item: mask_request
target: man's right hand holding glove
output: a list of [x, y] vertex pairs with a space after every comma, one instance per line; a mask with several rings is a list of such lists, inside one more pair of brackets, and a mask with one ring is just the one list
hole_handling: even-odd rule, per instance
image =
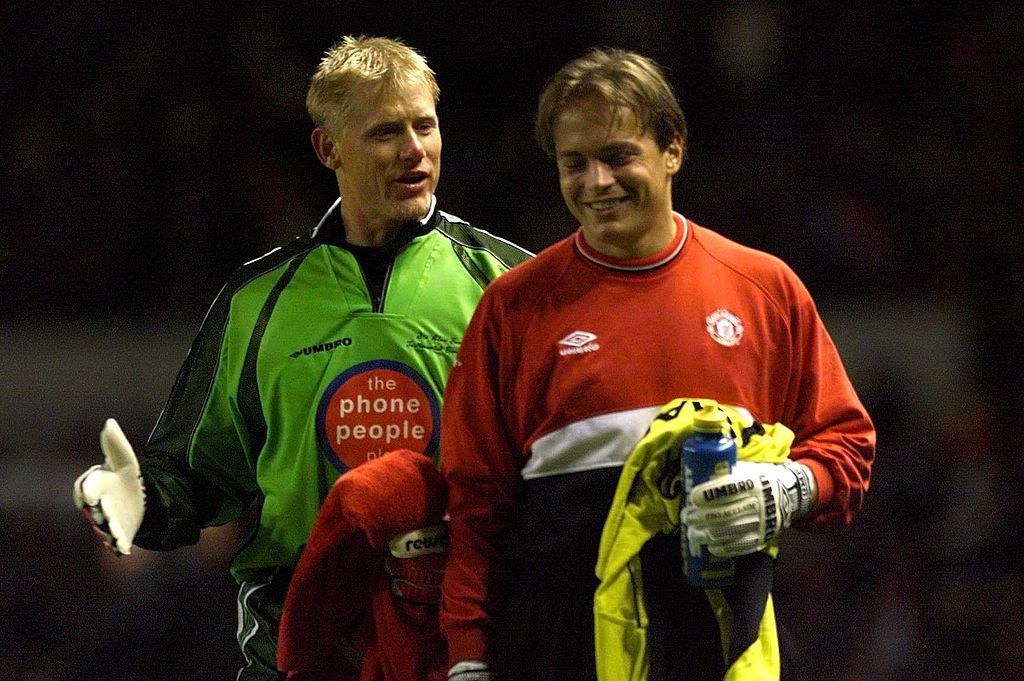
[[105, 464], [92, 466], [74, 482], [73, 495], [76, 506], [81, 509], [97, 535], [117, 556], [129, 554], [132, 543], [142, 521], [145, 508], [145, 491], [136, 455], [120, 427], [114, 419], [108, 419], [100, 435], [100, 444], [105, 457]]
[[682, 520], [691, 552], [698, 556], [702, 545], [707, 547], [711, 554], [721, 557], [736, 557], [763, 549], [795, 520], [804, 516], [810, 511], [817, 497], [817, 486], [813, 473], [806, 465], [791, 461], [780, 463], [754, 462], [740, 460], [729, 474], [695, 486], [682, 513]]

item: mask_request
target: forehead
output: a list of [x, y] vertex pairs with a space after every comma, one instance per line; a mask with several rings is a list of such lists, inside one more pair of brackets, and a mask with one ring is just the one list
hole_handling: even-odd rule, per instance
[[553, 123], [552, 134], [556, 152], [573, 151], [583, 151], [626, 140], [638, 141], [648, 136], [653, 143], [653, 134], [643, 129], [635, 113], [627, 107], [617, 106], [600, 99], [589, 97], [584, 99], [571, 100], [560, 110]]
[[405, 86], [386, 87], [378, 85], [369, 85], [353, 94], [353, 105], [347, 122], [349, 126], [359, 129], [364, 129], [384, 122], [420, 119], [426, 117], [436, 117], [436, 109], [431, 89], [424, 83], [416, 83]]

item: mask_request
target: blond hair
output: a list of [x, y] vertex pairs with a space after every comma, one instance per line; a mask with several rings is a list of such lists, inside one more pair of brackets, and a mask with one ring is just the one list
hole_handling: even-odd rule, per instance
[[631, 110], [643, 130], [650, 130], [659, 148], [664, 151], [677, 135], [681, 138], [685, 154], [687, 134], [685, 118], [663, 69], [654, 61], [636, 53], [620, 49], [594, 48], [582, 56], [570, 61], [548, 80], [539, 98], [535, 124], [535, 137], [542, 149], [551, 157], [555, 156], [553, 128], [559, 114], [571, 101], [592, 98], [606, 102], [616, 110]]
[[440, 91], [433, 72], [422, 55], [399, 39], [359, 36], [345, 36], [341, 41], [331, 46], [325, 53], [310, 81], [306, 99], [306, 108], [315, 125], [340, 133], [343, 129], [356, 100], [365, 93], [367, 86], [376, 92], [398, 90], [412, 86], [425, 85], [431, 93], [435, 103], [439, 100]]

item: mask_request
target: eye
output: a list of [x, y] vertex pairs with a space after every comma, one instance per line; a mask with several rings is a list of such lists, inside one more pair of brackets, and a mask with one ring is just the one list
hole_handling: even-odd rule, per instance
[[417, 124], [416, 129], [420, 134], [429, 134], [434, 131], [438, 127], [435, 121], [426, 120], [421, 122]]
[[619, 150], [605, 156], [602, 160], [607, 164], [611, 166], [620, 166], [628, 164], [633, 159], [633, 154], [626, 150]]
[[388, 140], [393, 138], [397, 135], [401, 134], [402, 128], [400, 125], [394, 124], [386, 124], [375, 127], [369, 132], [369, 136], [378, 140]]
[[559, 167], [568, 172], [579, 172], [586, 166], [582, 159], [574, 157], [564, 157], [559, 162]]

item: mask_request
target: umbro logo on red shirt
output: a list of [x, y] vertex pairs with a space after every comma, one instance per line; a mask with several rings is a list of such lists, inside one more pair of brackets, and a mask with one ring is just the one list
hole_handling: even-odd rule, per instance
[[597, 351], [601, 346], [595, 342], [597, 338], [595, 334], [583, 331], [574, 331], [562, 339], [558, 342], [559, 350], [559, 355], [563, 356], [587, 353]]

